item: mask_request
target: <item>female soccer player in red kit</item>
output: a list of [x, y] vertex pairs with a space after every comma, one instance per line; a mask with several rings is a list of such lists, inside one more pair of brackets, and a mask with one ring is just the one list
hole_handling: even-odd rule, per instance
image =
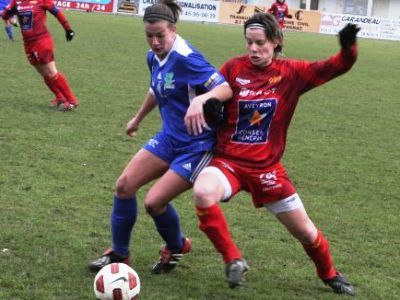
[[74, 36], [74, 32], [64, 15], [53, 3], [51, 0], [12, 0], [3, 12], [2, 17], [6, 21], [15, 15], [17, 15], [19, 21], [24, 43], [25, 52], [29, 61], [41, 75], [49, 89], [56, 95], [55, 99], [51, 101], [51, 106], [57, 106], [62, 105], [64, 110], [69, 110], [78, 106], [79, 102], [75, 97], [65, 77], [57, 70], [54, 58], [54, 47], [52, 38], [46, 26], [46, 10], [54, 15], [65, 30], [67, 41], [71, 41]]
[[271, 8], [267, 11], [274, 15], [279, 24], [280, 28], [284, 28], [285, 27], [284, 23], [284, 19], [285, 17], [291, 19], [292, 17], [293, 16], [289, 14], [288, 10], [288, 6], [285, 2], [285, 0], [276, 0], [276, 2], [272, 4]]
[[[334, 268], [327, 240], [324, 235], [309, 218], [301, 200], [287, 174], [281, 160], [285, 147], [288, 128], [300, 96], [306, 92], [348, 71], [356, 61], [357, 56], [356, 35], [360, 29], [350, 23], [339, 32], [341, 51], [325, 60], [312, 62], [292, 59], [277, 59], [276, 56], [282, 46], [283, 37], [282, 31], [273, 16], [268, 13], [258, 13], [244, 23], [247, 55], [239, 56], [229, 60], [221, 67], [221, 72], [233, 90], [233, 98], [225, 102], [224, 111], [224, 119], [217, 131], [217, 144], [214, 157], [207, 168], [202, 170], [194, 184], [194, 195], [200, 229], [206, 234], [222, 257], [225, 263], [227, 280], [231, 288], [240, 284], [248, 266], [232, 239], [223, 213], [218, 203], [222, 201], [228, 201], [241, 190], [250, 192], [255, 208], [264, 207], [272, 213], [303, 246], [305, 251], [314, 263], [318, 277], [336, 293], [355, 295], [354, 288], [341, 273]], [[207, 126], [204, 122], [195, 126], [185, 121], [189, 132], [194, 132], [195, 127]], [[195, 112], [189, 109], [185, 120], [192, 118]]]

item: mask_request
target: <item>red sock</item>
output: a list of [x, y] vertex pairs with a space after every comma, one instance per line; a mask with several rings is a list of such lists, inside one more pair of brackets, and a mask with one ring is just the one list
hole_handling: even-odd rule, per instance
[[61, 92], [64, 95], [68, 102], [73, 103], [77, 102], [77, 101], [65, 77], [59, 72], [52, 78], [52, 80], [54, 84]]
[[332, 278], [337, 274], [333, 266], [332, 260], [329, 249], [329, 244], [321, 231], [318, 231], [317, 237], [313, 244], [309, 245], [303, 245], [304, 248], [309, 257], [312, 259], [316, 267], [317, 273], [319, 277], [323, 280]]
[[44, 77], [44, 80], [49, 89], [53, 92], [57, 99], [65, 99], [64, 95], [61, 92], [52, 79], [53, 78], [48, 77]]
[[211, 241], [218, 252], [222, 254], [224, 262], [227, 263], [235, 259], [238, 259], [242, 257], [240, 252], [237, 248], [232, 238], [224, 215], [221, 209], [217, 203], [207, 208], [196, 207], [196, 211], [198, 218], [200, 222], [199, 227], [208, 237]]

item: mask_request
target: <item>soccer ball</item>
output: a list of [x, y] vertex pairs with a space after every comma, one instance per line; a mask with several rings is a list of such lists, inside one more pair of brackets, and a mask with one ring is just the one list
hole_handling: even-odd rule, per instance
[[112, 263], [104, 267], [96, 274], [94, 282], [94, 290], [96, 298], [100, 300], [136, 300], [140, 291], [140, 280], [138, 275], [135, 270], [123, 263]]

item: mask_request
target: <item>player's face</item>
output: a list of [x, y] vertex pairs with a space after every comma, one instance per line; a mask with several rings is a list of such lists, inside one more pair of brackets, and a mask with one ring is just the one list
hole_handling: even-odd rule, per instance
[[263, 29], [255, 28], [249, 28], [246, 31], [245, 39], [246, 37], [248, 55], [250, 60], [253, 65], [260, 67], [264, 67], [270, 64], [274, 55], [274, 50], [277, 44], [270, 41], [266, 39], [265, 33]]
[[171, 26], [167, 21], [162, 20], [154, 23], [150, 23], [146, 22], [144, 24], [144, 29], [147, 41], [150, 47], [159, 59], [163, 59], [168, 53], [171, 49], [175, 40], [176, 36], [176, 25]]

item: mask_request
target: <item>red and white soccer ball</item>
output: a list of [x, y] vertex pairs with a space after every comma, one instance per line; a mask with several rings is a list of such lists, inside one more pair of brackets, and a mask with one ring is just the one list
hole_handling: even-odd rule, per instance
[[138, 275], [135, 270], [123, 263], [114, 263], [107, 265], [100, 270], [95, 277], [94, 284], [94, 290], [96, 298], [100, 300], [136, 300], [140, 291], [140, 280]]

